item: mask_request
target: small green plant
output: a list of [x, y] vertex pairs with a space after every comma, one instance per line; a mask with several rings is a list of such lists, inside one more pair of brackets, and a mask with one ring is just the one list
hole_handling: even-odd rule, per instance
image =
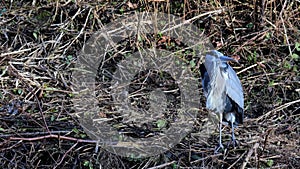
[[161, 129], [165, 127], [166, 127], [167, 123], [167, 121], [165, 120], [159, 119], [161, 120], [157, 120], [156, 124], [159, 129]]
[[292, 54], [292, 59], [297, 61], [299, 59], [299, 55], [295, 53]]
[[80, 131], [76, 128], [73, 128], [72, 131], [77, 134], [79, 134]]
[[37, 14], [37, 18], [39, 21], [43, 21], [52, 16], [52, 13], [48, 11], [44, 10], [43, 10], [39, 11], [39, 13]]
[[271, 37], [271, 33], [269, 32], [267, 32], [265, 38], [266, 36], [266, 40], [269, 40]]
[[72, 55], [68, 55], [66, 58], [66, 63], [69, 64], [71, 64], [69, 63], [73, 60], [73, 56]]
[[0, 16], [4, 13], [6, 12], [6, 8], [2, 8], [1, 10], [0, 8]]
[[90, 168], [88, 169], [93, 169], [93, 164], [89, 161], [85, 160], [87, 161], [84, 161], [84, 165], [83, 163], [84, 166]]
[[15, 89], [13, 89], [13, 93], [19, 95], [21, 95], [23, 92], [23, 90], [19, 88]]
[[144, 38], [140, 35], [138, 37], [138, 41], [141, 42], [142, 42]]
[[267, 163], [268, 167], [272, 167], [274, 163], [275, 162], [271, 159], [267, 160]]
[[129, 161], [137, 162], [141, 162], [139, 161], [143, 160], [134, 154], [130, 154], [128, 158]]
[[193, 59], [192, 61], [191, 59], [190, 64], [191, 68], [193, 68], [197, 65], [196, 64]]
[[250, 29], [253, 28], [254, 24], [251, 22], [246, 25], [246, 27]]
[[[293, 53], [292, 56], [291, 56], [293, 60], [298, 61], [299, 59], [299, 55], [297, 53]], [[296, 42], [295, 45], [295, 50], [298, 52], [300, 52], [300, 43], [298, 42]]]
[[269, 83], [269, 87], [275, 86], [273, 85], [275, 84], [274, 80], [271, 80]]
[[174, 169], [178, 168], [178, 166], [175, 162], [174, 164], [173, 162], [172, 167]]
[[38, 32], [34, 31], [33, 34], [34, 37], [37, 41], [38, 37]]
[[88, 136], [86, 134], [81, 132], [81, 131], [76, 128], [73, 128], [72, 130], [75, 134], [76, 137], [85, 138]]
[[122, 8], [119, 10], [121, 14], [124, 14], [124, 9]]
[[285, 67], [283, 68], [290, 69], [292, 68], [292, 66], [289, 61], [285, 61], [283, 66]]
[[73, 93], [68, 93], [68, 96], [72, 98], [72, 96], [73, 98], [75, 94]]
[[52, 114], [50, 120], [51, 122], [55, 121], [55, 116], [53, 115]]
[[251, 55], [248, 55], [248, 61], [255, 63], [257, 62], [257, 54], [255, 50]]
[[161, 39], [163, 35], [160, 31], [158, 34], [159, 39], [160, 37]]
[[296, 42], [295, 45], [295, 49], [298, 51], [300, 51], [300, 43], [298, 42]]

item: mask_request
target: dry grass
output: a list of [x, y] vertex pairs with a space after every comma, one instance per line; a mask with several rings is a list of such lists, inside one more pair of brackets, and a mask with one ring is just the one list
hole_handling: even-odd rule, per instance
[[[169, 3], [165, 1], [130, 1], [109, 2], [105, 1], [91, 2], [85, 0], [79, 1], [13, 1], [1, 0], [0, 5], [0, 120], [0, 168], [101, 168], [161, 168], [300, 168], [300, 126], [300, 75], [299, 71], [300, 39], [300, 14], [299, 1], [279, 0], [267, 1], [246, 1], [232, 0], [225, 2], [217, 0], [204, 2], [198, 1], [173, 1]], [[132, 11], [164, 12], [189, 19], [203, 31], [209, 37], [216, 48], [227, 55], [240, 55], [240, 65], [235, 67], [242, 82], [245, 93], [245, 123], [236, 130], [236, 135], [240, 143], [239, 147], [229, 150], [222, 154], [214, 155], [213, 150], [216, 145], [217, 135], [215, 134], [209, 139], [209, 143], [200, 143], [199, 132], [199, 123], [203, 120], [200, 115], [193, 131], [177, 145], [169, 151], [161, 155], [143, 159], [119, 157], [96, 146], [95, 141], [89, 139], [80, 126], [77, 119], [70, 115], [73, 111], [71, 99], [75, 96], [72, 88], [71, 69], [76, 62], [77, 52], [94, 32], [101, 29], [104, 25], [130, 13]], [[223, 140], [229, 140], [229, 128], [225, 128], [223, 133], [227, 133]], [[202, 16], [201, 14], [220, 9], [224, 12], [213, 12], [209, 15]], [[206, 110], [201, 109], [198, 114], [203, 114]]]

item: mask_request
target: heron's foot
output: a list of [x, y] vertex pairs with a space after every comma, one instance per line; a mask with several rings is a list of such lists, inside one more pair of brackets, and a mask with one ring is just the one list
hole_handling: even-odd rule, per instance
[[219, 143], [218, 148], [217, 146], [214, 152], [216, 155], [219, 151], [220, 150], [222, 149], [224, 152], [224, 147], [222, 143]]
[[231, 141], [230, 140], [227, 144], [227, 148], [231, 147], [230, 146], [231, 144], [233, 148], [234, 148], [239, 145], [238, 144], [238, 143], [236, 139], [234, 138], [232, 138]]

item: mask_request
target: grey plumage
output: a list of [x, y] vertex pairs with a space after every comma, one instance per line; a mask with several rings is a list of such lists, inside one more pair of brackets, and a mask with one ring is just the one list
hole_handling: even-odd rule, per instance
[[217, 151], [221, 148], [223, 148], [221, 137], [221, 128], [223, 120], [231, 125], [232, 129], [232, 141], [234, 145], [235, 143], [234, 127], [239, 124], [243, 123], [244, 109], [244, 102], [243, 91], [241, 83], [232, 67], [226, 62], [231, 61], [236, 61], [233, 59], [225, 56], [221, 53], [215, 50], [212, 50], [206, 54], [205, 58], [205, 62], [201, 66], [202, 85], [206, 99], [206, 105], [207, 109], [214, 112], [219, 114], [219, 147], [215, 150]]

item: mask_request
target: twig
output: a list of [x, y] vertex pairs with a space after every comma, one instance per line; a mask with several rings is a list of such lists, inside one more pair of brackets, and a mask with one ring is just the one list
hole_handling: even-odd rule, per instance
[[111, 142], [113, 141], [108, 142], [102, 142], [98, 140], [87, 140], [74, 138], [72, 137], [62, 136], [54, 134], [50, 134], [50, 135], [35, 137], [30, 138], [18, 137], [10, 137], [9, 140], [14, 141], [36, 141], [45, 139], [54, 138], [58, 139], [63, 140], [75, 141], [79, 143], [95, 143], [102, 144], [100, 143], [104, 144], [105, 143], [107, 146], [108, 144], [112, 145], [119, 144], [116, 142]]
[[[97, 140], [89, 140], [79, 139], [71, 137], [62, 136], [53, 134], [50, 134], [50, 135], [35, 137], [30, 138], [16, 137], [10, 137], [9, 140], [16, 141], [20, 140], [23, 141], [35, 141], [51, 138], [53, 138], [67, 140], [74, 141], [82, 143], [96, 143], [96, 145], [98, 141], [100, 143], [104, 143], [105, 142], [100, 142]], [[109, 144], [118, 144], [115, 142], [109, 142]]]
[[1, 52], [0, 57], [2, 57], [10, 55], [20, 54], [31, 50], [33, 48], [27, 48], [29, 49], [25, 49], [11, 52], [6, 53], [2, 53]]
[[241, 155], [240, 156], [233, 164], [228, 167], [228, 169], [232, 168], [241, 158], [245, 155], [247, 151], [246, 151]]
[[296, 103], [300, 102], [300, 99], [297, 99], [299, 100], [292, 101], [284, 104], [272, 110], [257, 118], [256, 120], [261, 120], [263, 118], [268, 116], [272, 113], [283, 109], [288, 107]]
[[257, 166], [255, 167], [260, 168], [260, 157], [262, 153], [262, 151], [263, 153], [265, 149], [267, 144], [270, 133], [273, 129], [274, 128], [271, 128], [267, 130], [266, 133], [264, 141], [263, 148], [261, 152], [260, 154], [259, 152]]
[[[29, 132], [27, 133], [17, 133], [18, 136], [32, 136], [41, 135], [50, 134], [47, 132], [35, 132], [29, 133]], [[73, 131], [51, 131], [51, 134], [63, 134], [70, 133]], [[0, 138], [4, 138], [11, 137], [15, 136], [17, 134], [6, 134], [4, 135], [0, 135]]]
[[284, 4], [283, 5], [282, 9], [279, 16], [280, 16], [281, 21], [284, 29], [284, 34], [286, 41], [287, 42], [290, 55], [291, 56], [292, 56], [292, 52], [291, 47], [289, 42], [289, 38], [287, 34], [288, 34], [287, 31], [286, 26], [285, 28], [285, 23], [282, 16], [283, 10], [285, 9], [287, 2], [287, 0], [285, 0]]
[[66, 153], [64, 153], [64, 154], [59, 162], [60, 163], [56, 163], [58, 164], [53, 168], [55, 169], [62, 163], [66, 156], [71, 150], [77, 146], [78, 142], [74, 144], [71, 148], [66, 151]]
[[191, 164], [198, 163], [200, 161], [206, 160], [207, 159], [216, 157], [221, 156], [223, 156], [223, 154], [216, 154], [212, 155], [199, 159], [196, 160], [191, 162]]
[[263, 62], [260, 62], [257, 64], [252, 65], [236, 73], [239, 74], [248, 70], [252, 68], [258, 66], [256, 65], [265, 63], [265, 61], [261, 61]]
[[65, 49], [63, 53], [64, 55], [65, 53], [71, 46], [81, 35], [86, 27], [86, 26], [88, 22], [88, 20], [90, 16], [90, 14], [92, 10], [92, 8], [90, 8], [84, 24], [78, 35], [73, 39]]
[[207, 15], [210, 15], [211, 14], [224, 12], [225, 10], [223, 7], [222, 9], [211, 11], [204, 13], [201, 14], [194, 17], [190, 19], [186, 20], [180, 24], [174, 26], [169, 28], [162, 31], [161, 32], [161, 33], [165, 33], [166, 32], [177, 28], [182, 26], [183, 25], [192, 23], [193, 21]]
[[254, 150], [255, 150], [259, 147], [259, 143], [255, 143], [254, 145], [249, 151], [244, 162], [243, 163], [241, 167], [241, 169], [244, 169], [246, 166], [249, 160], [252, 155]]
[[177, 161], [173, 161], [166, 163], [153, 167], [147, 169], [154, 169], [165, 168], [165, 167], [170, 165], [176, 162]]
[[38, 105], [39, 111], [41, 115], [45, 126], [47, 131], [50, 133], [52, 132], [50, 131], [47, 123], [47, 122], [45, 118], [45, 116], [43, 112], [41, 103], [36, 95], [33, 96], [37, 99], [36, 100]]

